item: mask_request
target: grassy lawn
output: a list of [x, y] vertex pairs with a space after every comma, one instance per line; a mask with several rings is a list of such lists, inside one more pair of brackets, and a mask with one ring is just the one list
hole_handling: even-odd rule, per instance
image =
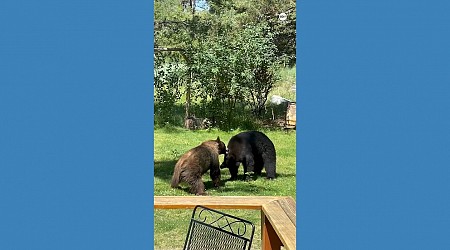
[[[296, 159], [295, 144], [296, 131], [291, 131], [287, 133], [283, 131], [263, 131], [274, 143], [277, 154], [277, 179], [272, 181], [260, 178], [254, 181], [246, 182], [241, 180], [235, 181], [227, 181], [230, 176], [228, 169], [222, 169], [221, 173], [222, 185], [219, 189], [212, 188], [212, 183], [208, 172], [203, 177], [207, 193], [213, 196], [292, 196], [295, 200], [295, 178], [296, 174], [295, 163]], [[192, 148], [207, 140], [216, 139], [218, 135], [226, 145], [231, 137], [242, 131], [225, 132], [216, 130], [206, 131], [192, 131], [176, 128], [163, 128], [154, 130], [154, 168], [155, 195], [180, 196], [191, 196], [187, 184], [182, 184], [183, 189], [174, 189], [169, 186], [175, 164], [179, 157]], [[166, 250], [182, 249], [186, 235], [189, 221], [192, 210], [155, 210], [155, 249]], [[252, 249], [260, 249], [260, 212], [251, 210], [220, 210], [254, 222], [256, 229], [255, 236]], [[239, 177], [243, 175], [242, 165], [239, 170]], [[222, 154], [219, 162], [224, 160]], [[266, 174], [263, 169], [263, 176]]]

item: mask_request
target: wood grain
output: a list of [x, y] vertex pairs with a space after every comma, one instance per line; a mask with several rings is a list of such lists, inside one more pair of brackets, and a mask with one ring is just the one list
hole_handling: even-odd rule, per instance
[[283, 202], [278, 200], [267, 203], [267, 204], [263, 205], [262, 209], [267, 219], [270, 223], [273, 228], [280, 239], [285, 249], [291, 250], [296, 249], [296, 225], [292, 222], [295, 221], [295, 215], [290, 208], [285, 210], [282, 206]]
[[202, 205], [210, 208], [217, 209], [246, 209], [261, 210], [262, 206], [263, 205], [275, 200], [284, 198], [286, 197], [266, 196], [219, 196], [221, 197], [213, 196], [154, 196], [154, 209], [186, 209], [193, 208], [197, 205]]

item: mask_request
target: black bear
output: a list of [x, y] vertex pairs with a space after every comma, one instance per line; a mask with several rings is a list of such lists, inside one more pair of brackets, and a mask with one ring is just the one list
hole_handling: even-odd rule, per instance
[[205, 187], [202, 178], [203, 174], [210, 170], [210, 176], [215, 187], [220, 186], [220, 177], [219, 154], [226, 154], [226, 149], [225, 145], [218, 136], [217, 139], [203, 142], [202, 144], [186, 152], [178, 161], [175, 166], [171, 183], [171, 187], [176, 188], [182, 180], [191, 186], [190, 190], [192, 194], [205, 195]]
[[220, 167], [229, 169], [231, 176], [230, 180], [236, 180], [240, 163], [242, 163], [244, 168], [244, 177], [246, 180], [248, 172], [253, 172], [257, 175], [261, 175], [262, 169], [265, 168], [266, 172], [266, 177], [273, 180], [276, 176], [276, 153], [274, 145], [270, 139], [263, 133], [256, 131], [246, 131], [238, 134], [232, 137], [229, 142], [227, 151], [224, 157], [224, 160]]

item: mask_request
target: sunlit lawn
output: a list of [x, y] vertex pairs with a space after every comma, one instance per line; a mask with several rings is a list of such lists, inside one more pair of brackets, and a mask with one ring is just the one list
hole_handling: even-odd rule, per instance
[[[296, 171], [295, 164], [296, 158], [295, 143], [296, 131], [263, 131], [274, 143], [277, 154], [277, 180], [267, 180], [263, 177], [249, 182], [240, 180], [236, 181], [226, 181], [230, 177], [228, 169], [222, 169], [222, 186], [218, 189], [213, 188], [208, 172], [203, 177], [207, 193], [213, 196], [292, 196], [295, 200], [295, 181]], [[204, 141], [215, 139], [219, 136], [226, 145], [231, 137], [242, 131], [226, 132], [216, 130], [208, 131], [191, 131], [178, 129], [155, 129], [154, 134], [154, 159], [155, 163], [154, 176], [155, 189], [154, 194], [158, 196], [193, 196], [188, 191], [188, 186], [182, 184], [183, 189], [174, 189], [169, 186], [175, 163], [182, 154]], [[155, 249], [182, 249], [186, 235], [192, 210], [155, 210]], [[256, 225], [256, 231], [252, 249], [260, 249], [260, 222], [261, 216], [260, 211], [246, 210], [221, 210], [251, 221]], [[239, 170], [240, 178], [243, 173], [242, 165]], [[223, 162], [222, 154], [219, 161]]]

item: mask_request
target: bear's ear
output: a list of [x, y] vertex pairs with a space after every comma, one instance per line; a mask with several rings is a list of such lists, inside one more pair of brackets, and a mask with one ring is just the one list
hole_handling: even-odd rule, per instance
[[220, 141], [219, 135], [216, 140], [217, 142], [221, 142]]

